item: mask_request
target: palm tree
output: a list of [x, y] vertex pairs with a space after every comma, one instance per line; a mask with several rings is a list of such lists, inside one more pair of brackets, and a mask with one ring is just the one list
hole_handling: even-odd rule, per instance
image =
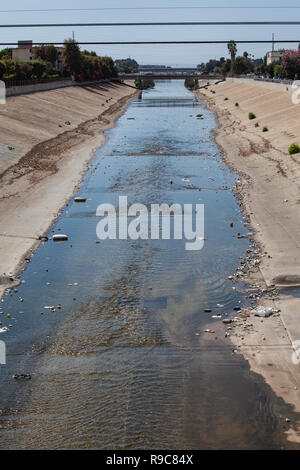
[[235, 57], [237, 52], [237, 48], [236, 44], [234, 40], [231, 40], [227, 45], [229, 53], [230, 53], [231, 57], [231, 68], [230, 73], [232, 77], [234, 73], [234, 71]]

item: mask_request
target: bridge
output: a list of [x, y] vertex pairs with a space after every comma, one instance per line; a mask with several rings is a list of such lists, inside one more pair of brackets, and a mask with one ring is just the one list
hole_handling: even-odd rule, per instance
[[220, 75], [206, 75], [196, 74], [184, 72], [169, 72], [145, 72], [133, 73], [119, 74], [119, 78], [123, 80], [132, 80], [148, 78], [155, 80], [185, 79], [189, 78], [201, 80], [223, 80], [224, 77]]

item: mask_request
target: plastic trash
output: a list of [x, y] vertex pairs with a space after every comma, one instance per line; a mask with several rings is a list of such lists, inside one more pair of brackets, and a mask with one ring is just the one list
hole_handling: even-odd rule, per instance
[[75, 197], [74, 200], [76, 203], [82, 203], [86, 202], [86, 198], [84, 197]]
[[254, 311], [254, 315], [260, 317], [268, 317], [274, 314], [274, 313], [278, 313], [280, 311], [277, 309], [275, 309], [271, 307], [267, 307], [259, 306], [261, 307], [257, 307]]
[[52, 236], [52, 240], [55, 242], [62, 241], [66, 241], [68, 240], [68, 236], [64, 234], [56, 234]]

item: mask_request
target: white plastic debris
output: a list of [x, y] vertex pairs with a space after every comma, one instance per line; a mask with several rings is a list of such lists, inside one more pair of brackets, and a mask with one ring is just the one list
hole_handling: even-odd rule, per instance
[[3, 333], [8, 331], [8, 328], [6, 327], [2, 327], [4, 328], [0, 328], [0, 333]]
[[257, 307], [253, 312], [255, 316], [262, 317], [268, 317], [274, 314], [279, 312], [279, 310], [271, 307], [267, 307], [259, 306], [261, 307]]

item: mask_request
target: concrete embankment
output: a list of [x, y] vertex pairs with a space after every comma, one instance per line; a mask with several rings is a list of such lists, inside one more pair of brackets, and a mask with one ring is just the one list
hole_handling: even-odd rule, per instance
[[[209, 107], [216, 111], [220, 126], [216, 133], [216, 140], [223, 150], [225, 159], [229, 165], [241, 174], [238, 190], [250, 219], [256, 239], [261, 247], [261, 255], [260, 269], [256, 276], [252, 275], [252, 282], [261, 282], [261, 288], [275, 284], [279, 289], [300, 286], [300, 154], [289, 155], [288, 148], [291, 143], [296, 142], [300, 145], [300, 106], [292, 103], [291, 89], [284, 91], [277, 87], [268, 87], [258, 83], [229, 81], [197, 92], [198, 96], [206, 101]], [[261, 294], [261, 302], [281, 309], [280, 317], [264, 319], [251, 318], [253, 328], [249, 334], [244, 331], [238, 331], [233, 340], [250, 362], [254, 370], [262, 373], [278, 394], [294, 405], [300, 411], [300, 376], [299, 372], [300, 346], [300, 299], [293, 295], [280, 293], [279, 298], [265, 300]], [[253, 113], [256, 117], [250, 120], [248, 114]]]
[[139, 92], [127, 84], [103, 83], [95, 85], [71, 87], [8, 98], [6, 105], [0, 105], [0, 261], [0, 295], [11, 282], [8, 278], [16, 275], [27, 253], [34, 249], [38, 243], [38, 237], [45, 233], [57, 215], [59, 210], [71, 195], [78, 184], [95, 149], [100, 147], [106, 141], [102, 131], [112, 126], [117, 118], [124, 110], [130, 101]]

